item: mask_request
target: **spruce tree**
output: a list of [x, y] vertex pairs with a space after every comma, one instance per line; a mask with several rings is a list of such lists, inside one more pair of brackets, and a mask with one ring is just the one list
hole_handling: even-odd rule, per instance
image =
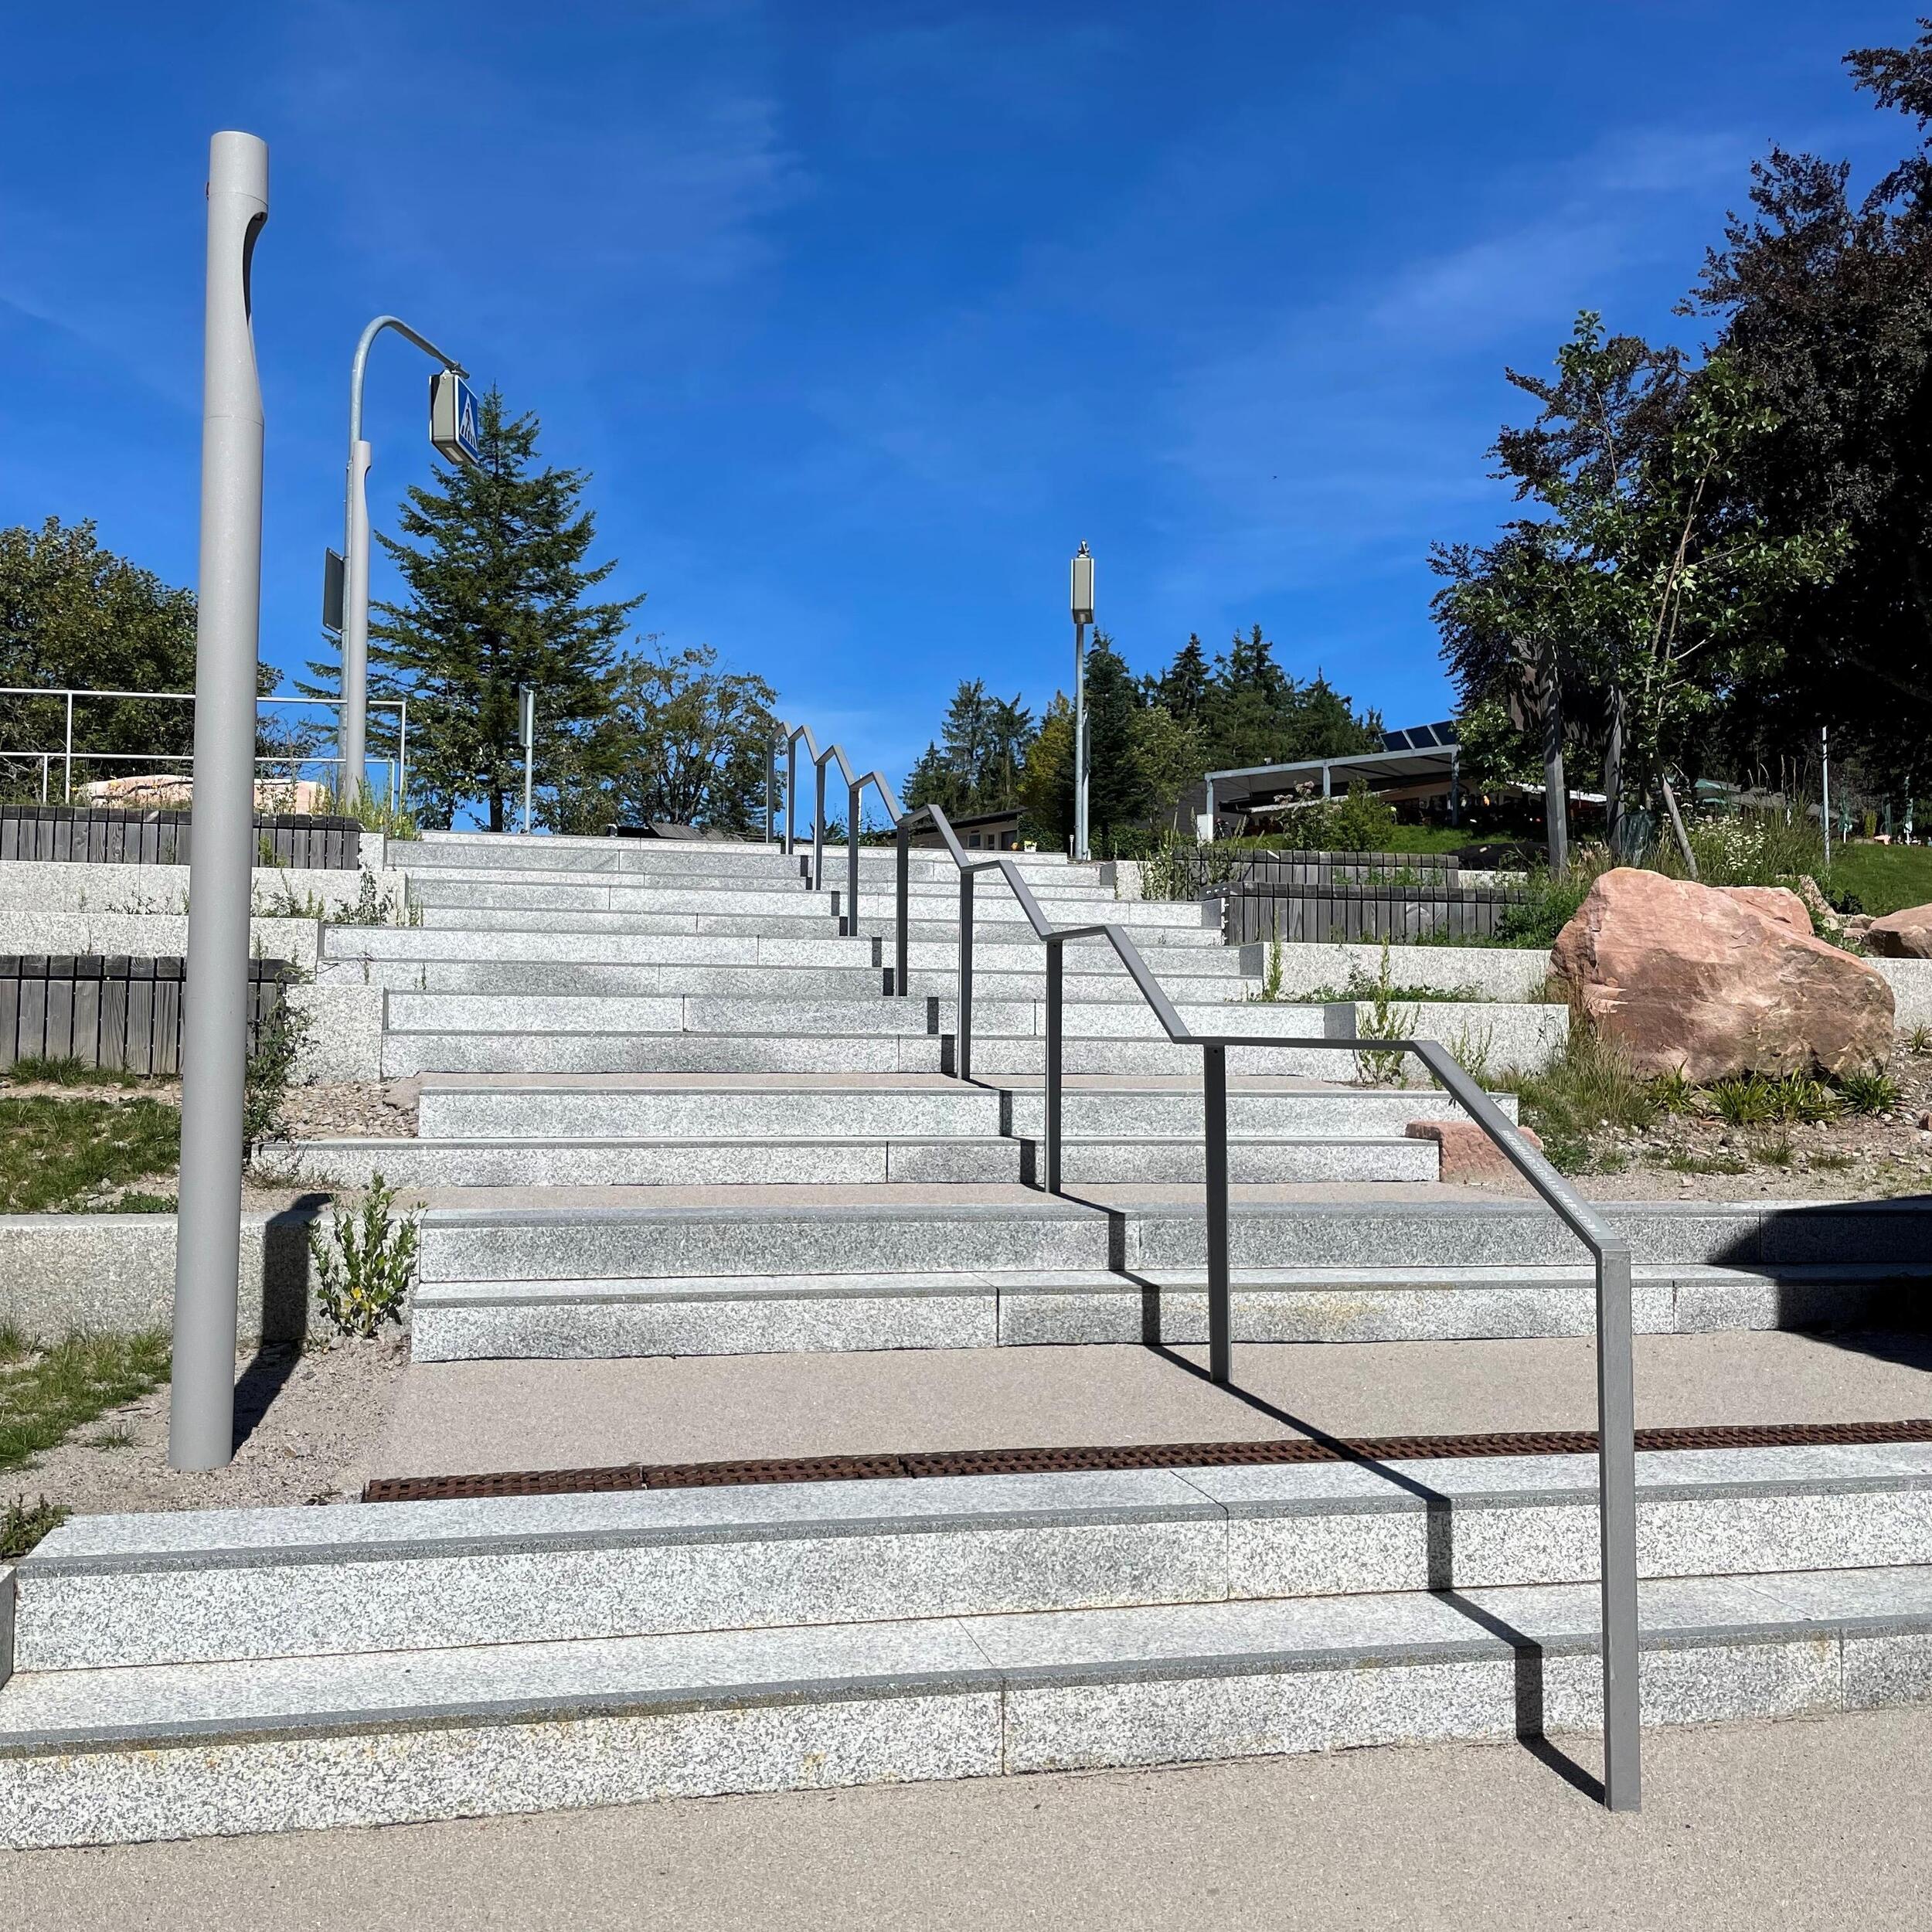
[[1176, 719], [1187, 724], [1198, 722], [1206, 699], [1210, 674], [1206, 654], [1197, 633], [1190, 634], [1185, 645], [1179, 651], [1168, 670], [1157, 680], [1149, 680], [1154, 687], [1149, 699], [1161, 705]]
[[[538, 464], [536, 417], [505, 417], [498, 391], [482, 399], [479, 464], [438, 464], [437, 488], [410, 488], [398, 539], [376, 537], [403, 574], [407, 600], [372, 607], [370, 695], [409, 698], [410, 801], [423, 823], [447, 826], [461, 808], [480, 801], [489, 830], [504, 830], [522, 780], [519, 686], [536, 689], [537, 769], [574, 765], [583, 741], [611, 709], [617, 648], [630, 617], [644, 598], [599, 602], [587, 595], [615, 569], [615, 560], [586, 563], [596, 535], [594, 515], [581, 506], [587, 473]], [[382, 713], [371, 718], [372, 744]]]

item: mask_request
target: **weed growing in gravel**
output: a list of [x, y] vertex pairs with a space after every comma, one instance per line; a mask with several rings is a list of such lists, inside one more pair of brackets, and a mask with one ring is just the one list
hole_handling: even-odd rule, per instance
[[1502, 1077], [1498, 1083], [1513, 1087], [1522, 1104], [1526, 1121], [1543, 1138], [1552, 1162], [1565, 1172], [1580, 1172], [1590, 1163], [1592, 1137], [1604, 1129], [1645, 1131], [1655, 1123], [1662, 1108], [1652, 1082], [1638, 1073], [1627, 1052], [1612, 1039], [1585, 1024], [1573, 1022], [1563, 1054], [1547, 1067], [1532, 1074]]
[[[1383, 943], [1379, 973], [1366, 994], [1371, 1009], [1367, 1019], [1359, 1024], [1359, 1037], [1367, 1042], [1393, 1043], [1406, 1040], [1413, 1036], [1416, 1016], [1396, 1003], [1391, 975], [1388, 940]], [[1401, 1084], [1408, 1056], [1399, 1049], [1393, 1050], [1360, 1050], [1355, 1056], [1359, 1082], [1370, 1086]]]
[[23, 1557], [72, 1513], [66, 1507], [49, 1503], [43, 1495], [31, 1506], [21, 1494], [0, 1507], [0, 1562]]
[[178, 1196], [136, 1190], [123, 1194], [113, 1205], [113, 1212], [125, 1213], [175, 1213], [178, 1210]]
[[146, 1394], [166, 1379], [170, 1357], [168, 1337], [155, 1332], [132, 1335], [76, 1333], [36, 1355], [22, 1355], [20, 1365], [0, 1378], [0, 1469], [16, 1468], [104, 1413]]
[[1763, 1138], [1753, 1143], [1751, 1150], [1753, 1158], [1761, 1164], [1780, 1168], [1788, 1168], [1792, 1165], [1794, 1156], [1794, 1147], [1788, 1134], [1781, 1134], [1775, 1138]]
[[1686, 1174], [1711, 1175], [1737, 1175], [1747, 1172], [1747, 1162], [1733, 1157], [1702, 1157], [1679, 1150], [1669, 1156], [1665, 1165], [1672, 1171]]
[[1920, 1024], [1913, 1027], [1906, 1039], [1906, 1049], [1915, 1056], [1932, 1056], [1932, 1026]]
[[420, 1220], [414, 1215], [397, 1217], [391, 1213], [395, 1193], [379, 1174], [376, 1174], [357, 1213], [345, 1221], [338, 1209], [332, 1209], [329, 1237], [325, 1241], [318, 1225], [311, 1225], [308, 1238], [318, 1277], [318, 1297], [323, 1313], [341, 1333], [364, 1338], [373, 1336], [386, 1321], [400, 1321], [402, 1306], [415, 1270]]

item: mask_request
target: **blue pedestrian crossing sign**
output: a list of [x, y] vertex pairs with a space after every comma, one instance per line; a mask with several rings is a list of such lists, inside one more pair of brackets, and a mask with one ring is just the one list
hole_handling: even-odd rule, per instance
[[444, 369], [432, 377], [430, 393], [430, 440], [437, 451], [450, 461], [477, 464], [481, 461], [480, 408], [474, 391], [468, 382], [454, 370]]

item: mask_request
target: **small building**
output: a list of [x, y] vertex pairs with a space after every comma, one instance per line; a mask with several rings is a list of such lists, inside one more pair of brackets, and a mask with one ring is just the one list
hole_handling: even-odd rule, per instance
[[[961, 845], [968, 849], [1010, 851], [1019, 849], [1020, 811], [1015, 807], [1004, 810], [953, 818], [949, 821]], [[927, 824], [914, 831], [910, 841], [915, 845], [935, 847], [941, 843], [936, 829]]]

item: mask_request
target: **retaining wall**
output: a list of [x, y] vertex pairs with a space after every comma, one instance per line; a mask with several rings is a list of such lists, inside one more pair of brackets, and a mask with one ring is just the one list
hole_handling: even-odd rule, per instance
[[[173, 1215], [0, 1216], [0, 1325], [11, 1325], [31, 1341], [49, 1342], [77, 1328], [124, 1333], [169, 1326], [172, 1318], [176, 1219]], [[323, 1203], [318, 1196], [310, 1202], [277, 1212], [243, 1214], [238, 1340], [298, 1341], [308, 1332], [314, 1284], [306, 1232]]]

